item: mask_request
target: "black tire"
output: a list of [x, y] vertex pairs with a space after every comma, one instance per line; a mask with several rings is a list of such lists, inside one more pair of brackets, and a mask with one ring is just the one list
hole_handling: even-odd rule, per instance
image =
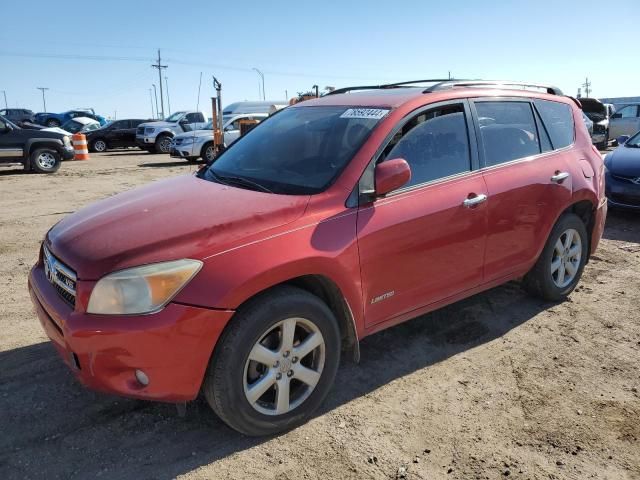
[[161, 153], [168, 154], [170, 150], [171, 136], [167, 134], [161, 134], [157, 136], [154, 146], [155, 153]]
[[60, 127], [61, 123], [58, 120], [54, 119], [50, 119], [45, 122], [46, 127], [52, 128], [56, 127]]
[[30, 155], [30, 161], [31, 169], [37, 173], [54, 173], [60, 168], [61, 162], [61, 156], [55, 149], [49, 148], [41, 148], [33, 151]]
[[212, 163], [215, 159], [213, 142], [208, 142], [202, 147], [201, 154], [201, 158], [208, 164]]
[[[525, 275], [522, 285], [529, 293], [549, 301], [558, 301], [563, 299], [572, 292], [580, 280], [587, 258], [589, 247], [589, 237], [584, 223], [578, 216], [572, 213], [566, 213], [559, 218], [552, 230], [541, 254], [533, 268]], [[572, 280], [566, 285], [559, 286], [554, 279], [551, 269], [552, 262], [556, 257], [556, 245], [558, 241], [562, 242], [561, 237], [569, 230], [573, 230], [579, 234], [581, 246], [581, 254], [576, 273]]]
[[[219, 340], [211, 360], [204, 383], [203, 392], [209, 404], [219, 417], [232, 428], [244, 434], [252, 436], [270, 435], [291, 429], [305, 422], [324, 400], [334, 381], [340, 358], [340, 334], [336, 319], [326, 304], [317, 297], [303, 290], [293, 287], [279, 287], [249, 301], [238, 310]], [[268, 332], [281, 321], [293, 318], [304, 319], [313, 323], [324, 339], [324, 365], [317, 384], [306, 399], [296, 407], [281, 415], [261, 413], [250, 404], [244, 392], [245, 369], [251, 349]]]
[[102, 138], [97, 138], [90, 143], [89, 147], [90, 151], [99, 153], [106, 152], [108, 149], [108, 145], [106, 141]]

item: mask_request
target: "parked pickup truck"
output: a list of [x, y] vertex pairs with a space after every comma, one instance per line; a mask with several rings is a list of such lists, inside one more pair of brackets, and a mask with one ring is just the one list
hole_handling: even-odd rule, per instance
[[136, 144], [141, 148], [150, 152], [161, 153], [169, 153], [172, 140], [177, 134], [204, 128], [208, 122], [204, 112], [198, 111], [179, 111], [172, 114], [163, 121], [159, 121], [144, 123], [139, 125], [136, 131]]
[[[213, 129], [212, 122], [208, 122], [202, 129], [190, 132], [183, 133], [175, 136], [170, 147], [170, 157], [183, 158], [189, 161], [195, 161], [200, 157], [208, 163], [211, 163], [214, 159], [213, 136]], [[230, 115], [223, 115], [224, 142], [226, 147], [240, 137], [240, 120], [256, 120], [259, 122], [268, 117], [268, 113], [246, 113], [248, 114]]]

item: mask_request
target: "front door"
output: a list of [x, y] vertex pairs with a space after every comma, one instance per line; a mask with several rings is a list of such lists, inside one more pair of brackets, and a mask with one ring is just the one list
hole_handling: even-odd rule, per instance
[[0, 162], [20, 162], [23, 158], [23, 147], [26, 139], [25, 130], [15, 130], [0, 118]]
[[365, 322], [368, 327], [446, 298], [479, 285], [482, 281], [483, 261], [487, 216], [487, 191], [482, 174], [474, 170], [477, 157], [468, 104], [460, 101], [424, 109], [406, 118], [376, 162], [403, 157], [411, 167], [412, 175], [410, 182], [399, 190], [359, 208], [357, 230], [365, 310]]
[[535, 100], [536, 109], [528, 99], [478, 99], [472, 102], [476, 113], [481, 162], [488, 191], [488, 230], [485, 258], [485, 282], [503, 278], [533, 263], [546, 240], [548, 233], [560, 212], [569, 204], [572, 193], [572, 180], [569, 174], [568, 163], [571, 159], [571, 153], [562, 149], [573, 143], [574, 129], [572, 110], [567, 104], [543, 100]]

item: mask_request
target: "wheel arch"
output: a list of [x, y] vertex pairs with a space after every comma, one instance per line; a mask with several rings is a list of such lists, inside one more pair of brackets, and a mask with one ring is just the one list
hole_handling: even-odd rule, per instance
[[586, 261], [588, 262], [591, 255], [591, 241], [595, 224], [595, 214], [596, 204], [590, 199], [583, 198], [581, 199], [574, 199], [574, 202], [563, 211], [560, 216], [561, 216], [567, 213], [573, 213], [579, 217], [583, 222], [587, 231], [588, 238], [587, 247], [587, 257]]

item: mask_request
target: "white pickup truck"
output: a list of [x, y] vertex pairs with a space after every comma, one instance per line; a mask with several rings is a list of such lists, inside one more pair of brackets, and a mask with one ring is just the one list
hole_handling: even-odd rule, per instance
[[[213, 128], [211, 121], [206, 126], [199, 130], [189, 132], [176, 135], [171, 144], [170, 149], [170, 157], [183, 158], [190, 161], [194, 161], [201, 157], [206, 161], [211, 163], [214, 159], [213, 136]], [[227, 147], [236, 140], [240, 135], [240, 120], [256, 120], [259, 122], [270, 116], [266, 113], [246, 113], [235, 115], [223, 115], [224, 142]]]
[[207, 123], [207, 118], [203, 111], [179, 111], [173, 113], [163, 121], [149, 122], [140, 124], [137, 128], [136, 133], [136, 144], [141, 148], [150, 152], [163, 153], [169, 153], [172, 140], [177, 135], [182, 133], [201, 129], [205, 127]]

